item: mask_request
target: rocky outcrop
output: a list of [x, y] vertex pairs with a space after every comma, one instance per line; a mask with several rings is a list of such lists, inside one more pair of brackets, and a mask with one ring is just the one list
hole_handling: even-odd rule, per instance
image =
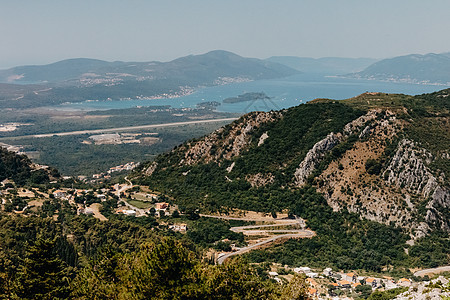
[[375, 119], [378, 114], [376, 110], [372, 110], [362, 116], [361, 116], [345, 125], [342, 132], [337, 134], [331, 133], [324, 139], [318, 142], [308, 151], [307, 155], [296, 170], [294, 175], [295, 179], [295, 184], [298, 186], [305, 184], [307, 179], [314, 171], [320, 163], [326, 154], [328, 152], [348, 136], [360, 132], [360, 138], [364, 135], [370, 133], [371, 127], [367, 123]]
[[[360, 131], [366, 124], [368, 122], [375, 119], [377, 116], [377, 111], [375, 110], [370, 110], [369, 112], [364, 115], [361, 116], [349, 123], [344, 126], [343, 133], [345, 135], [350, 135]], [[364, 131], [368, 130], [367, 125]]]
[[320, 141], [315, 144], [312, 149], [309, 150], [305, 157], [296, 170], [294, 174], [295, 178], [295, 182], [298, 187], [306, 183], [307, 178], [311, 175], [320, 163], [326, 153], [339, 143], [341, 139], [339, 136], [331, 132], [327, 137]]
[[268, 137], [269, 137], [267, 132], [266, 132], [264, 133], [263, 133], [259, 139], [258, 144], [258, 146], [261, 146]]
[[433, 161], [433, 155], [425, 149], [421, 148], [414, 142], [403, 138], [399, 143], [395, 154], [383, 175], [388, 184], [394, 185], [399, 188], [406, 189], [409, 193], [418, 195], [430, 199], [426, 206], [427, 211], [425, 218], [426, 222], [431, 225], [437, 226], [446, 231], [450, 231], [450, 222], [443, 212], [448, 211], [450, 207], [450, 193], [449, 189], [442, 187], [438, 179], [431, 172], [427, 166]]
[[424, 149], [419, 148], [415, 143], [406, 139], [399, 142], [397, 150], [395, 154], [383, 175], [387, 182], [401, 188], [405, 188], [409, 191], [416, 194], [422, 194], [425, 198], [432, 194], [438, 185], [436, 178], [429, 172], [424, 162], [430, 163], [431, 161], [432, 155]]
[[152, 162], [149, 167], [148, 167], [144, 170], [144, 174], [147, 176], [151, 176], [154, 172], [156, 169], [158, 165], [158, 163], [154, 162]]
[[[183, 150], [185, 150], [183, 159], [180, 161], [180, 165], [192, 165], [201, 162], [207, 163], [213, 161], [219, 161], [222, 159], [230, 159], [239, 155], [250, 146], [253, 136], [253, 132], [264, 123], [273, 122], [282, 117], [282, 112], [275, 112], [255, 112], [244, 116], [237, 122], [232, 123], [230, 127], [223, 127], [217, 130], [213, 133], [195, 142], [187, 143]], [[260, 142], [268, 138], [263, 134], [259, 139]]]
[[249, 182], [252, 187], [260, 187], [265, 186], [274, 182], [274, 177], [271, 173], [267, 174], [263, 174], [259, 173], [257, 174], [247, 175], [246, 178], [247, 182]]
[[430, 281], [419, 282], [415, 282], [409, 287], [408, 291], [402, 293], [393, 299], [400, 300], [408, 300], [412, 299], [421, 300], [436, 300], [447, 299], [447, 297], [450, 297], [449, 284], [449, 279], [443, 276], [439, 276], [439, 277]]

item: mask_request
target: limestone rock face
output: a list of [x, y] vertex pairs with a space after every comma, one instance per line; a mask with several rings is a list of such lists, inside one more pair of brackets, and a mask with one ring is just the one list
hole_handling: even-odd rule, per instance
[[[377, 115], [377, 111], [375, 110], [370, 110], [369, 112], [364, 115], [361, 116], [349, 123], [345, 125], [344, 129], [343, 131], [344, 135], [350, 135], [356, 132], [360, 131], [360, 130], [367, 122], [375, 119]], [[367, 126], [364, 130], [364, 131], [368, 130]]]
[[156, 169], [158, 165], [156, 162], [153, 162], [146, 170], [145, 168], [144, 174], [148, 176], [151, 176], [154, 172]]
[[417, 194], [422, 194], [426, 197], [430, 195], [437, 188], [438, 184], [435, 177], [428, 171], [423, 160], [428, 160], [431, 158], [431, 154], [424, 149], [419, 148], [415, 143], [407, 139], [403, 139], [399, 143], [397, 150], [389, 165], [384, 173], [385, 179], [387, 176], [387, 182], [398, 187], [405, 187], [410, 191]]
[[370, 133], [371, 127], [366, 123], [373, 120], [377, 117], [377, 110], [372, 110], [362, 116], [361, 116], [345, 125], [342, 133], [334, 134], [336, 133], [331, 133], [325, 138], [314, 145], [312, 149], [310, 149], [304, 159], [296, 170], [294, 175], [295, 179], [295, 184], [298, 186], [304, 185], [307, 179], [319, 165], [326, 153], [340, 143], [344, 138], [361, 131], [360, 136]]
[[308, 176], [310, 176], [320, 163], [325, 154], [329, 151], [341, 141], [340, 137], [334, 133], [330, 133], [327, 137], [320, 141], [315, 144], [312, 149], [309, 150], [304, 159], [294, 173], [296, 185], [300, 186], [306, 183]]
[[[198, 141], [192, 143], [188, 143], [184, 153], [184, 158], [180, 161], [180, 165], [193, 165], [202, 162], [207, 163], [213, 161], [218, 161], [222, 159], [230, 159], [239, 155], [252, 143], [252, 133], [264, 123], [273, 122], [282, 117], [282, 112], [275, 112], [258, 112], [249, 114], [243, 117], [240, 122], [232, 124], [231, 128], [222, 127], [213, 133], [205, 137]], [[267, 133], [259, 137], [259, 143], [262, 143], [268, 138]]]
[[400, 188], [404, 188], [412, 194], [420, 195], [426, 198], [430, 199], [426, 206], [427, 211], [425, 219], [428, 224], [433, 224], [443, 230], [450, 231], [450, 222], [443, 212], [449, 211], [450, 205], [450, 190], [442, 186], [437, 178], [432, 174], [427, 165], [432, 162], [433, 155], [426, 150], [420, 147], [412, 141], [404, 139], [399, 142], [397, 150], [389, 165], [383, 175], [388, 184], [394, 185]]

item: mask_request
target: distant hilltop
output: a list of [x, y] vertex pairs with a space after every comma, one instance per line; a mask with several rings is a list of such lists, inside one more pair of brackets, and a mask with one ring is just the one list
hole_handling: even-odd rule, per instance
[[345, 75], [344, 77], [368, 79], [385, 81], [402, 82], [421, 84], [432, 84], [450, 86], [450, 51], [449, 53], [435, 54], [431, 53], [426, 55], [414, 54], [386, 59], [382, 60], [371, 65], [362, 71]]

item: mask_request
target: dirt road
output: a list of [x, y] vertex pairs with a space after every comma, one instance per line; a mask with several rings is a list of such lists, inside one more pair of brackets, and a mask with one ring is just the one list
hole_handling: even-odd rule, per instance
[[450, 272], [450, 266], [442, 266], [440, 267], [434, 268], [421, 270], [414, 273], [414, 276], [418, 277], [422, 277], [426, 275], [428, 275], [430, 276], [434, 274], [437, 274], [445, 272]]

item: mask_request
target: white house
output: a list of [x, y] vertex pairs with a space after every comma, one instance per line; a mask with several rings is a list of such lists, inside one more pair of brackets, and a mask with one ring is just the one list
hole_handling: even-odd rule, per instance
[[123, 213], [128, 216], [136, 216], [136, 211], [132, 210], [124, 210]]
[[332, 269], [330, 268], [325, 268], [322, 273], [326, 276], [331, 276], [332, 274]]

